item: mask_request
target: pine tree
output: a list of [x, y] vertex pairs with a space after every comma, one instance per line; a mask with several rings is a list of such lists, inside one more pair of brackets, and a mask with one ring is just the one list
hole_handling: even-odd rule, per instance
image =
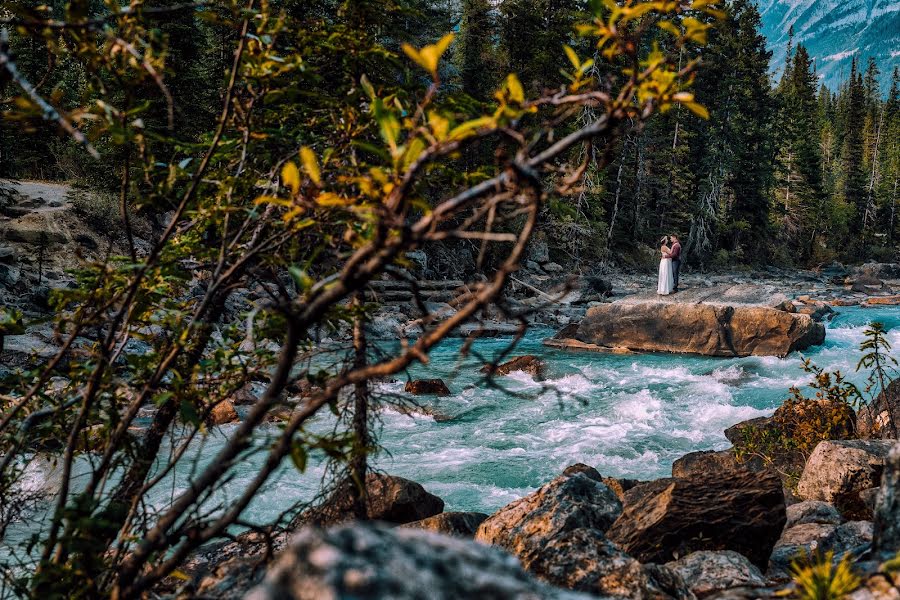
[[500, 4], [500, 36], [505, 58], [504, 71], [517, 73], [523, 84], [533, 92], [538, 92], [547, 87], [555, 87], [553, 82], [562, 81], [559, 72], [559, 59], [562, 55], [562, 46], [573, 41], [575, 19], [586, 3], [582, 0], [503, 0]]
[[858, 254], [862, 249], [862, 239], [866, 230], [865, 216], [866, 188], [866, 176], [863, 166], [864, 139], [862, 134], [865, 111], [865, 90], [862, 75], [859, 70], [857, 60], [853, 59], [849, 79], [838, 99], [838, 120], [841, 140], [837, 198], [850, 214], [849, 227], [850, 233], [855, 237], [852, 241]]
[[881, 181], [877, 188], [878, 205], [883, 216], [878, 220], [884, 226], [887, 242], [892, 245], [895, 240], [899, 217], [897, 204], [900, 200], [900, 69], [895, 67], [887, 100], [884, 104], [883, 113], [883, 146], [880, 156]]
[[759, 34], [760, 18], [755, 5], [747, 0], [735, 0], [729, 7], [725, 22], [717, 28], [704, 52], [705, 72], [697, 87], [697, 99], [710, 109], [710, 120], [698, 125], [697, 145], [693, 151], [699, 158], [698, 170], [701, 183], [697, 191], [692, 243], [702, 244], [704, 238], [711, 237], [715, 246], [733, 252], [734, 258], [759, 261], [764, 259], [769, 228], [769, 210], [772, 181], [774, 152], [771, 127], [775, 108], [768, 71], [771, 53], [766, 50], [765, 39]]
[[478, 99], [488, 99], [499, 78], [492, 60], [495, 53], [492, 39], [496, 26], [494, 22], [492, 7], [489, 0], [463, 0], [459, 32], [455, 42], [455, 59], [460, 84], [464, 92]]
[[779, 213], [783, 239], [789, 243], [795, 241], [800, 243], [801, 256], [804, 260], [810, 255], [814, 246], [823, 209], [821, 142], [818, 134], [819, 118], [819, 107], [816, 95], [816, 77], [811, 60], [804, 46], [798, 44], [787, 79], [783, 79], [777, 93], [780, 104], [778, 128], [779, 132], [779, 146], [775, 188], [776, 206]]

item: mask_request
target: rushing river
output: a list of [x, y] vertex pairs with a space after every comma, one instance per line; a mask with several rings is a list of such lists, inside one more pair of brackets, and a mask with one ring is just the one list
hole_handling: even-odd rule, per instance
[[[414, 480], [446, 501], [446, 510], [493, 511], [550, 480], [570, 464], [580, 462], [594, 466], [604, 475], [644, 479], [669, 476], [672, 462], [689, 451], [729, 447], [722, 430], [736, 422], [770, 413], [785, 399], [791, 386], [803, 386], [810, 378], [801, 368], [801, 356], [718, 359], [678, 355], [625, 355], [571, 352], [545, 348], [540, 341], [552, 331], [532, 330], [513, 354], [539, 353], [547, 363], [547, 380], [538, 383], [522, 372], [497, 379], [507, 390], [486, 388], [476, 358], [459, 359], [460, 340], [450, 340], [432, 352], [430, 365], [414, 367], [411, 377], [442, 377], [453, 395], [439, 399], [423, 397], [419, 400], [454, 418], [446, 422], [388, 411], [381, 414], [380, 439], [385, 451], [374, 460], [378, 469]], [[806, 353], [819, 367], [853, 374], [860, 354], [858, 349], [866, 324], [875, 319], [884, 323], [900, 357], [900, 308], [843, 308], [828, 325], [826, 344]], [[296, 501], [313, 497], [324, 472], [320, 461], [313, 461], [306, 474], [298, 474], [289, 461], [251, 506], [248, 521], [267, 522]], [[162, 508], [187, 486], [190, 462], [152, 492], [152, 504]], [[258, 456], [238, 464], [236, 476], [228, 485], [226, 495], [240, 493], [257, 472]], [[212, 433], [197, 448], [198, 468], [215, 455], [231, 425]], [[509, 338], [478, 341], [474, 349], [489, 357], [507, 347]], [[380, 384], [381, 393], [402, 393], [403, 383]], [[325, 430], [334, 423], [325, 415], [311, 429]], [[34, 472], [36, 486], [48, 475], [39, 465]], [[219, 496], [211, 502], [227, 507], [230, 498]], [[274, 436], [278, 430], [274, 424], [269, 431]]]

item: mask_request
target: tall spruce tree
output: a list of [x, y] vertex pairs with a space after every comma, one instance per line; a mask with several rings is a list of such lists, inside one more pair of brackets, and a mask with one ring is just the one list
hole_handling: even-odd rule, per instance
[[459, 82], [464, 92], [478, 99], [487, 99], [496, 86], [498, 75], [494, 59], [496, 53], [493, 38], [496, 27], [492, 6], [489, 0], [462, 0], [461, 15], [458, 35], [455, 41], [455, 52], [454, 56], [457, 69]]
[[811, 255], [819, 230], [818, 225], [822, 216], [823, 206], [821, 142], [818, 130], [820, 122], [818, 100], [816, 94], [817, 79], [808, 53], [803, 45], [798, 45], [789, 68], [777, 89], [776, 94], [779, 101], [779, 116], [777, 124], [779, 146], [777, 159], [776, 182], [774, 189], [776, 210], [783, 240], [787, 243], [798, 242], [802, 253], [798, 258], [805, 260]]
[[856, 58], [852, 61], [850, 75], [838, 98], [838, 113], [837, 117], [841, 140], [837, 200], [842, 203], [850, 216], [849, 223], [849, 231], [854, 237], [852, 241], [855, 252], [859, 253], [862, 249], [866, 226], [864, 222], [866, 193], [866, 175], [863, 168], [863, 160], [864, 144], [862, 127], [866, 108], [865, 90], [862, 75], [859, 70]]

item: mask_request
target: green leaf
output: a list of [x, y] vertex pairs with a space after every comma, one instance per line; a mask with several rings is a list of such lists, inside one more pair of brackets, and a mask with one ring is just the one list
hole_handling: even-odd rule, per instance
[[309, 289], [310, 289], [314, 282], [314, 280], [309, 276], [307, 272], [299, 267], [293, 265], [288, 267], [289, 274], [291, 275], [300, 290], [304, 292]]
[[152, 401], [157, 407], [161, 406], [167, 402], [172, 396], [173, 398], [174, 393], [170, 391], [166, 391], [168, 392], [163, 392], [158, 394], [154, 396]]
[[397, 142], [401, 129], [399, 121], [392, 111], [388, 110], [381, 98], [377, 98], [373, 104], [373, 109], [375, 118], [379, 125], [381, 136], [391, 149], [392, 156], [397, 151]]
[[194, 425], [199, 425], [200, 423], [199, 415], [193, 403], [189, 400], [185, 399], [180, 403], [179, 411], [183, 422]]
[[292, 461], [299, 472], [304, 473], [306, 469], [308, 460], [308, 454], [305, 447], [302, 442], [298, 440], [293, 442], [290, 454]]
[[426, 148], [426, 144], [420, 137], [416, 137], [409, 143], [402, 160], [401, 167], [405, 170], [419, 157]]

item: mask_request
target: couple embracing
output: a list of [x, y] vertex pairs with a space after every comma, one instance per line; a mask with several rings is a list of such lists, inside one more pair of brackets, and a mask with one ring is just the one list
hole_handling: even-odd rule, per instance
[[678, 292], [679, 274], [681, 262], [681, 245], [677, 235], [671, 235], [662, 237], [660, 249], [662, 256], [659, 268], [658, 291], [658, 295], [667, 295]]

